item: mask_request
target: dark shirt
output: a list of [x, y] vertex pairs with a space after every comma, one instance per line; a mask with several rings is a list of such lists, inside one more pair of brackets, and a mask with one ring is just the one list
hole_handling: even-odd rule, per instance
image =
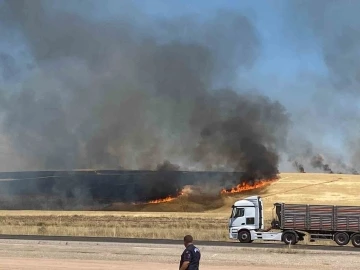
[[184, 261], [188, 261], [190, 262], [188, 266], [187, 270], [199, 270], [199, 264], [201, 256], [200, 250], [195, 246], [193, 244], [189, 244], [183, 252], [181, 256], [181, 259], [179, 268], [179, 270]]

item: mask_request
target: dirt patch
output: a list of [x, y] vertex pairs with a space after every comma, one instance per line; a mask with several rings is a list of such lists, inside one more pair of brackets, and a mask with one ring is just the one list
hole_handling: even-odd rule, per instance
[[[0, 265], [0, 269], [5, 269], [10, 270], [14, 269], [19, 270], [19, 269], [36, 270], [46, 270], [50, 269], [57, 270], [68, 270], [72, 269], [101, 270], [105, 269], [112, 270], [126, 270], [130, 269], [137, 270], [156, 270], [160, 269], [165, 270], [169, 270], [178, 269], [178, 264], [170, 263], [155, 263], [139, 262], [113, 261], [109, 262], [97, 260], [66, 260], [66, 261], [59, 259], [44, 259], [22, 258], [1, 258]], [[206, 266], [206, 270], [247, 270], [250, 268], [243, 266]], [[252, 267], [251, 270], [258, 270], [299, 269], [297, 268], [282, 268], [267, 266], [269, 267]]]
[[[142, 244], [71, 242], [43, 241], [5, 240], [0, 240], [0, 269], [83, 269], [145, 269], [149, 270], [156, 269], [178, 269], [179, 259], [184, 247], [180, 245]], [[258, 248], [226, 247], [198, 246], [202, 253], [201, 265], [200, 269], [221, 270], [249, 269], [254, 270], [299, 269], [313, 270], [342, 269], [352, 269], [360, 263], [359, 252], [343, 252], [292, 250], [290, 251], [285, 248], [272, 249]]]

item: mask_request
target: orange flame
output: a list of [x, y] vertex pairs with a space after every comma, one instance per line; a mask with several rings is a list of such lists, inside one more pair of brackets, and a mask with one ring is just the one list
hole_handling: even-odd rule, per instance
[[182, 190], [178, 195], [174, 197], [172, 196], [167, 196], [166, 198], [153, 200], [150, 201], [146, 204], [156, 204], [168, 202], [172, 201], [176, 199], [180, 196], [184, 194], [184, 193]]
[[247, 183], [243, 183], [236, 186], [230, 190], [222, 189], [220, 193], [223, 194], [231, 194], [238, 193], [255, 189], [263, 187], [269, 185], [278, 179], [270, 179], [268, 180], [260, 180], [251, 185]]
[[168, 196], [168, 197], [161, 199], [152, 200], [147, 203], [150, 204], [155, 204], [167, 202], [173, 201], [173, 200], [177, 198], [175, 197]]
[[[260, 180], [256, 182], [252, 185], [247, 183], [243, 183], [238, 185], [234, 187], [230, 190], [223, 189], [219, 192], [222, 194], [234, 194], [246, 191], [252, 190], [263, 187], [269, 185], [279, 179], [270, 179], [266, 180]], [[176, 196], [168, 196], [165, 198], [152, 200], [144, 204], [157, 204], [170, 202], [185, 194], [186, 192], [186, 188], [185, 188]]]

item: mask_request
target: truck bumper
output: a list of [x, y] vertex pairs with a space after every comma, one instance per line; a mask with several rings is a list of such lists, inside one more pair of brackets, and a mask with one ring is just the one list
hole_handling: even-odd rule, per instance
[[230, 239], [234, 239], [237, 240], [238, 238], [238, 229], [236, 228], [229, 228], [229, 237]]

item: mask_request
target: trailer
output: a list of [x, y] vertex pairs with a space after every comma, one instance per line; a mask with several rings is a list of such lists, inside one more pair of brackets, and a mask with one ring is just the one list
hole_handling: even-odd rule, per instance
[[354, 247], [360, 247], [360, 206], [315, 205], [305, 204], [297, 204], [275, 203], [273, 210], [273, 216], [270, 227], [264, 230], [264, 219], [263, 202], [261, 196], [252, 196], [235, 202], [232, 207], [232, 210], [228, 225], [229, 233], [229, 238], [238, 240], [242, 243], [250, 243], [255, 240], [274, 241], [281, 241], [285, 243], [294, 245], [308, 237], [311, 242], [318, 240], [329, 240], [334, 241], [341, 246], [347, 245], [350, 241]]

